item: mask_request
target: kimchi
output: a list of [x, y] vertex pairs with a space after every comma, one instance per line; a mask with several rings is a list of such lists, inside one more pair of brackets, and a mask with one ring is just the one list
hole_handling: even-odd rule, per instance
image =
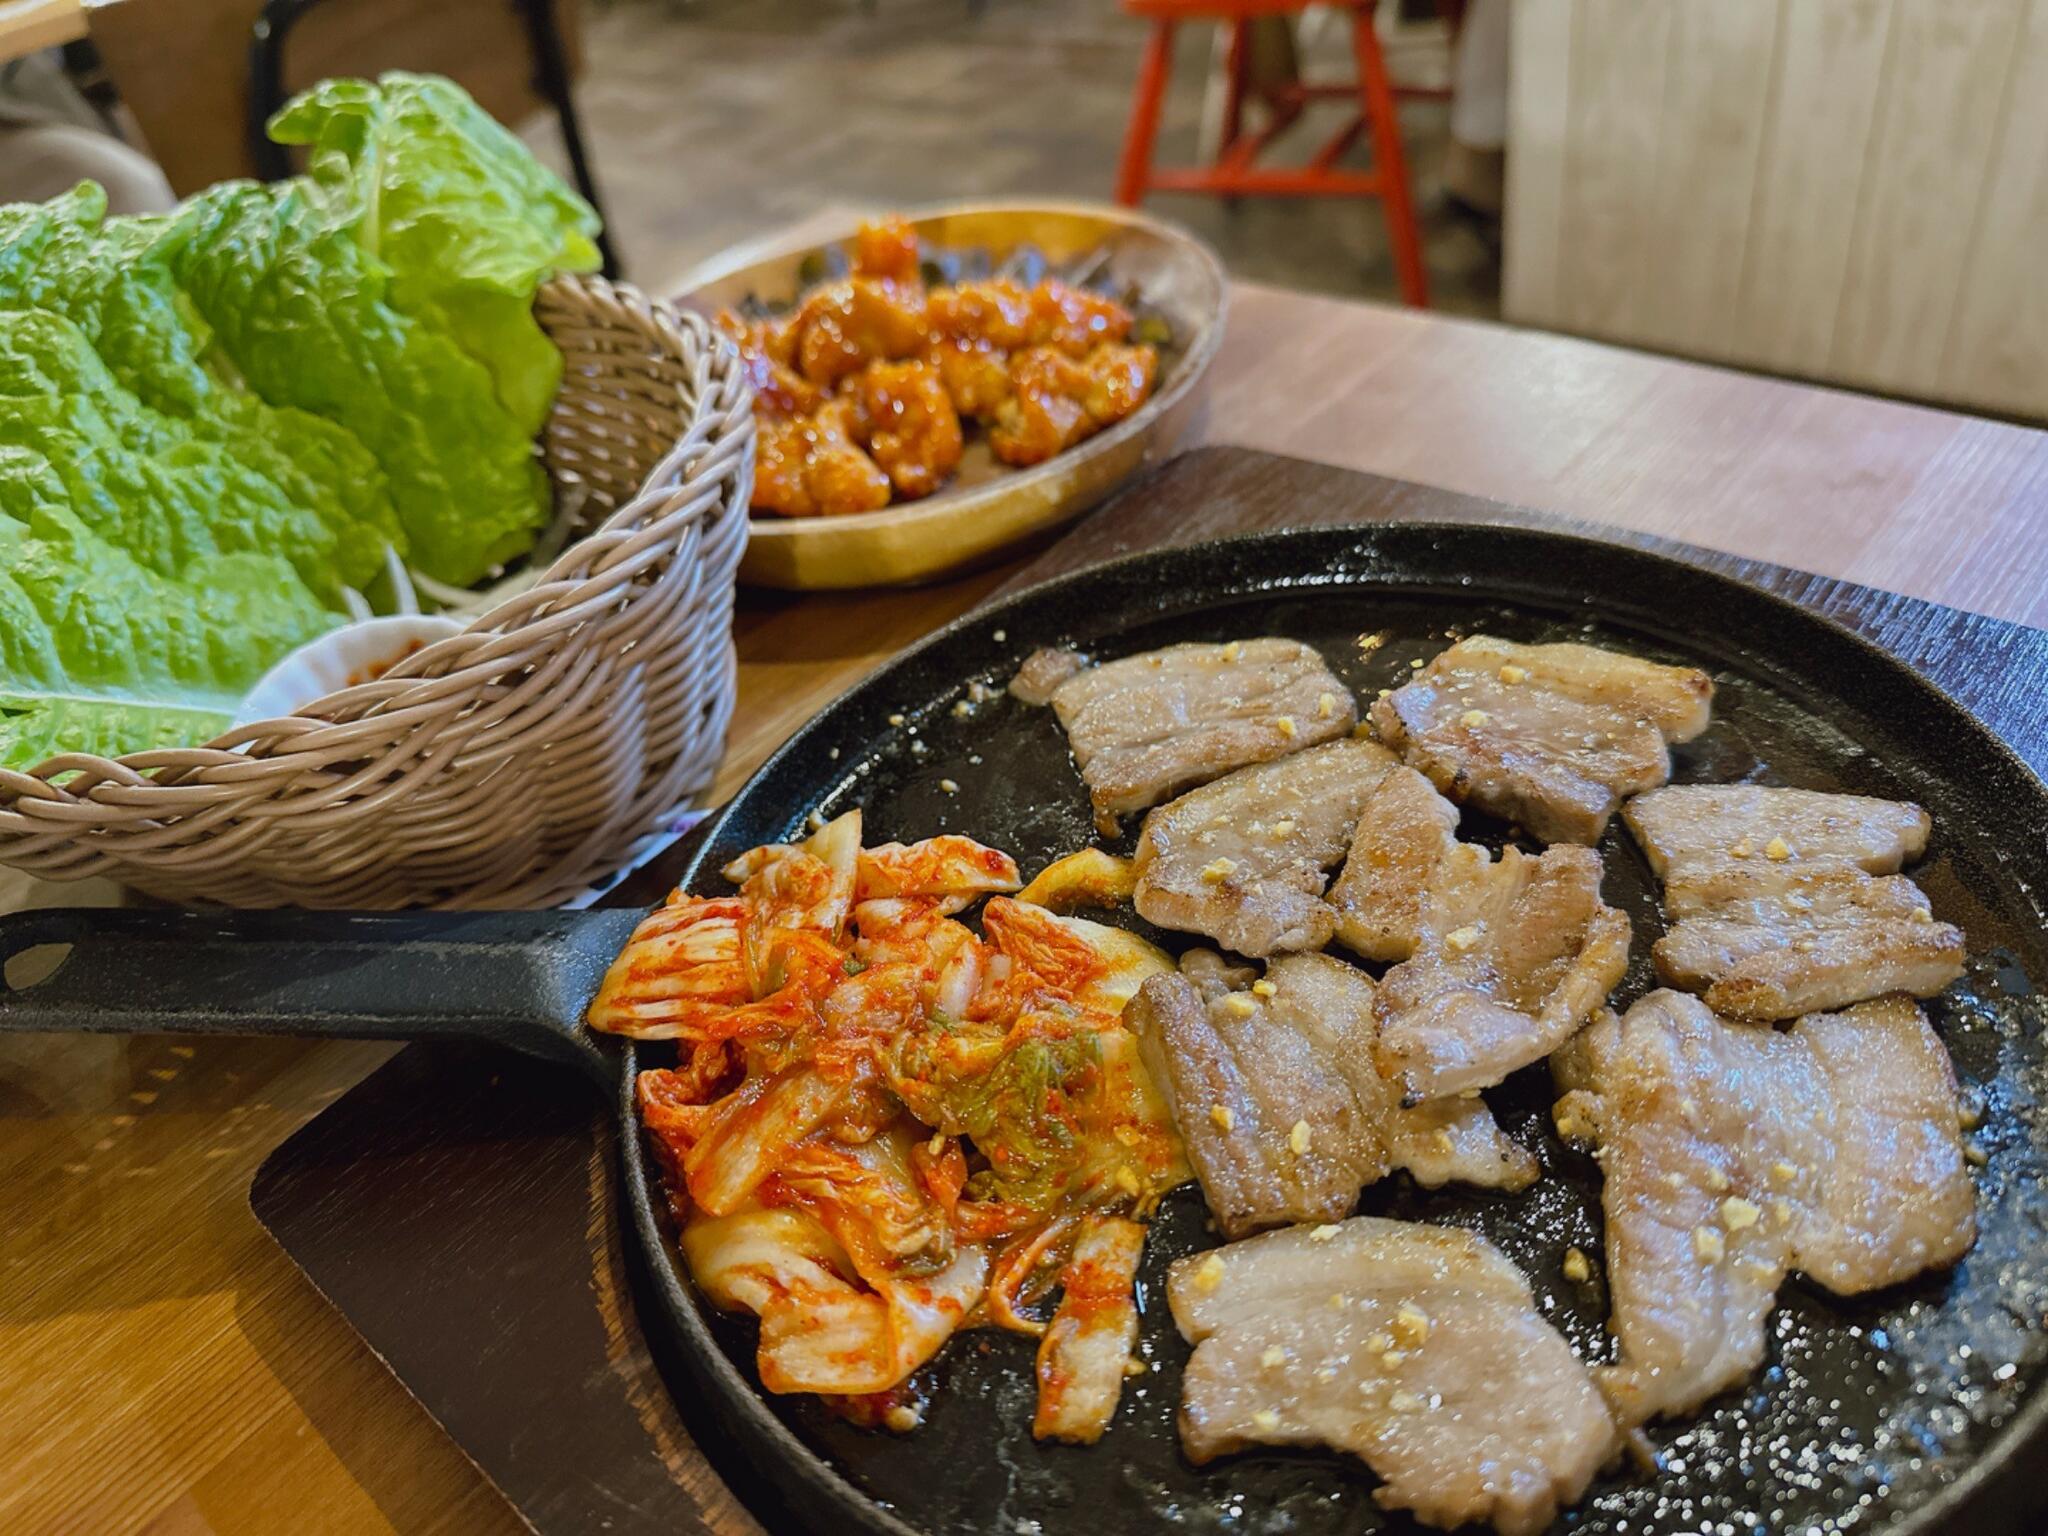
[[[757, 847], [725, 867], [736, 896], [672, 896], [644, 919], [609, 970], [587, 1015], [593, 1029], [676, 1044], [677, 1064], [641, 1072], [636, 1091], [695, 1281], [712, 1302], [759, 1318], [758, 1375], [769, 1391], [817, 1393], [901, 1430], [917, 1421], [908, 1379], [962, 1329], [991, 1325], [1039, 1337], [1037, 1434], [1078, 1443], [1098, 1439], [1113, 1416], [1136, 1336], [1135, 1276], [1144, 1227], [1164, 1193], [1191, 1177], [1182, 1146], [1121, 1014], [1144, 979], [1171, 969], [1167, 956], [1134, 935], [1025, 902], [1012, 858], [960, 835], [863, 848], [858, 810], [823, 825], [802, 843]], [[978, 931], [961, 918], [979, 902]]]

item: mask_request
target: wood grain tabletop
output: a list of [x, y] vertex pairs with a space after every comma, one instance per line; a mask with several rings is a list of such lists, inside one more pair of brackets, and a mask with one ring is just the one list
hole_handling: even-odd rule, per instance
[[[273, 1146], [388, 1056], [391, 1047], [270, 1041], [21, 1037], [0, 1044], [0, 1530], [169, 1536], [353, 1533], [506, 1533], [525, 1527], [261, 1231], [247, 1207], [250, 1174]], [[2036, 625], [2048, 624], [2048, 434], [1946, 413], [1672, 362], [1600, 345], [1241, 285], [1200, 435], [1415, 480], [1838, 576]], [[1024, 556], [972, 576], [904, 593], [745, 596], [738, 615], [741, 698], [717, 794], [726, 795], [814, 709], [901, 647], [971, 606], [1022, 567]]]
[[8, 63], [32, 53], [82, 39], [89, 31], [84, 0], [0, 0], [0, 64]]

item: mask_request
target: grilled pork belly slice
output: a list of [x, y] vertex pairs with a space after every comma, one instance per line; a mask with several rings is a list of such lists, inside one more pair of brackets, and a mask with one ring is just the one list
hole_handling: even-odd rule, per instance
[[1234, 1237], [1281, 1223], [1338, 1220], [1355, 1206], [1359, 1190], [1401, 1167], [1429, 1187], [1454, 1180], [1492, 1187], [1523, 1188], [1538, 1175], [1535, 1159], [1500, 1132], [1483, 1100], [1451, 1099], [1402, 1109], [1394, 1087], [1379, 1076], [1371, 1056], [1373, 981], [1360, 970], [1324, 955], [1293, 955], [1274, 960], [1255, 991], [1251, 968], [1231, 968], [1210, 951], [1193, 951], [1183, 959], [1183, 975], [1149, 979], [1126, 1014], [1152, 1078], [1165, 1094], [1212, 1212], [1226, 1235]]
[[1229, 949], [1252, 956], [1322, 948], [1334, 933], [1336, 913], [1322, 897], [1329, 872], [1343, 858], [1368, 797], [1395, 764], [1392, 754], [1375, 744], [1346, 737], [1267, 763], [1246, 767], [1149, 812], [1134, 860], [1134, 903], [1139, 914], [1163, 927], [1204, 934]]
[[1874, 875], [1892, 874], [1925, 852], [1932, 821], [1920, 806], [1871, 797], [1749, 785], [1687, 785], [1667, 788], [1641, 797], [1630, 807], [1626, 821], [1659, 877], [1669, 879], [1682, 865], [1734, 856], [1729, 851], [1745, 844], [1761, 859], [1773, 837], [1783, 839], [1801, 860], [1845, 860]]
[[1328, 894], [1335, 913], [1335, 937], [1359, 955], [1376, 961], [1401, 961], [1413, 954], [1419, 939], [1425, 900], [1457, 845], [1458, 811], [1420, 774], [1406, 767], [1390, 771], [1369, 797], [1357, 825], [1343, 869]]
[[1088, 659], [1079, 652], [1068, 648], [1039, 648], [1026, 657], [1008, 686], [1008, 691], [1023, 703], [1040, 707], [1050, 704], [1059, 687], [1090, 665]]
[[1523, 1275], [1484, 1239], [1464, 1230], [1360, 1217], [1333, 1226], [1292, 1228], [1182, 1259], [1171, 1267], [1167, 1295], [1177, 1326], [1195, 1348], [1185, 1370], [1180, 1423], [1184, 1451], [1197, 1464], [1255, 1444], [1334, 1446], [1360, 1457], [1382, 1478], [1375, 1502], [1441, 1528], [1488, 1520], [1505, 1536], [1531, 1536], [1579, 1496], [1616, 1447], [1616, 1432], [1605, 1402], [1563, 1338], [1540, 1316]]
[[1458, 846], [1426, 903], [1415, 956], [1387, 971], [1375, 1003], [1380, 1029], [1376, 1054], [1382, 1071], [1399, 1081], [1408, 1100], [1433, 1098], [1490, 1085], [1552, 1053], [1598, 1013], [1626, 970], [1632, 928], [1625, 914], [1605, 904], [1600, 895], [1601, 860], [1592, 849], [1559, 845], [1534, 858], [1508, 847], [1496, 862], [1474, 844]]
[[1601, 859], [1592, 849], [1558, 845], [1533, 858], [1509, 847], [1496, 862], [1483, 848], [1456, 840], [1457, 811], [1413, 768], [1392, 769], [1364, 805], [1344, 871], [1331, 891], [1338, 938], [1371, 958], [1399, 960], [1382, 981], [1375, 1004], [1379, 1027], [1375, 1048], [1380, 1071], [1399, 1081], [1407, 1101], [1434, 1099], [1499, 1082], [1513, 1071], [1550, 1053], [1600, 1010], [1627, 967], [1629, 919], [1600, 898]]
[[1552, 1059], [1563, 1094], [1554, 1111], [1560, 1134], [1601, 1147], [1607, 1264], [1619, 1358], [1600, 1378], [1624, 1427], [1689, 1410], [1744, 1379], [1762, 1362], [1765, 1320], [1786, 1272], [1797, 1268], [1839, 1295], [1867, 1292], [1955, 1262], [1975, 1241], [1974, 1194], [1965, 1172], [1955, 1082], [1947, 1052], [1911, 1001], [1894, 996], [1836, 1013], [1809, 1015], [1786, 1031], [1727, 1023], [1690, 996], [1666, 990], [1644, 997], [1619, 1021], [1609, 1014]]
[[1350, 733], [1356, 722], [1355, 701], [1314, 649], [1295, 641], [1271, 637], [1165, 647], [1085, 669], [1069, 653], [1037, 653], [1026, 661], [1012, 690], [1029, 699], [1044, 696], [1065, 730], [1104, 835], [1116, 835], [1118, 819], [1250, 764], [1265, 762]]
[[1926, 895], [1898, 869], [1925, 850], [1931, 822], [1920, 806], [1868, 797], [1755, 786], [1672, 786], [1636, 798], [1623, 813], [1625, 821], [1665, 884], [1665, 904], [1674, 924], [1652, 953], [1665, 982], [1703, 994], [1712, 1010], [1737, 1017], [1769, 1021], [1839, 1007], [1892, 992], [1931, 996], [1962, 974], [1965, 938], [1953, 925], [1934, 922]]
[[1376, 701], [1369, 714], [1381, 737], [1449, 796], [1519, 823], [1545, 843], [1595, 844], [1623, 798], [1666, 783], [1670, 773], [1668, 743], [1690, 740], [1707, 729], [1713, 688], [1707, 674], [1580, 644], [1523, 645], [1476, 635], [1442, 652], [1409, 683]]
[[1963, 972], [1965, 943], [1960, 929], [1932, 921], [1926, 896], [1905, 876], [1873, 878], [1853, 869], [1813, 870], [1713, 912], [1684, 918], [1652, 950], [1660, 976], [1668, 983], [1703, 994], [1711, 1007], [1736, 1017], [1764, 1022], [1839, 1007], [1877, 995], [1898, 992], [1924, 997], [1938, 993]]
[[1146, 1232], [1140, 1223], [1121, 1217], [1092, 1215], [1082, 1218], [1084, 1225], [1061, 1277], [1062, 1299], [1040, 1342], [1036, 1364], [1039, 1391], [1032, 1432], [1036, 1438], [1090, 1444], [1100, 1439], [1114, 1415], [1140, 1326], [1133, 1287]]

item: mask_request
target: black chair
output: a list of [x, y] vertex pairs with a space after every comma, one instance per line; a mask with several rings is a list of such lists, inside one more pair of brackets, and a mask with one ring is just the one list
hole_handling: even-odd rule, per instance
[[[279, 180], [292, 174], [287, 148], [270, 140], [265, 129], [270, 118], [284, 103], [283, 48], [292, 26], [322, 0], [267, 0], [252, 30], [248, 127], [254, 162], [263, 180]], [[590, 166], [574, 104], [566, 57], [550, 0], [510, 0], [523, 19], [534, 62], [536, 92], [557, 111], [574, 181], [582, 197], [604, 218], [604, 211]], [[597, 238], [605, 276], [617, 278], [620, 268], [609, 237], [609, 220]]]

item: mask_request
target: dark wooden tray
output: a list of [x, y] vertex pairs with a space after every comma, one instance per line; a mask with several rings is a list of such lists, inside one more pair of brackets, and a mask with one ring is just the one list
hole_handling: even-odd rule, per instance
[[[258, 1218], [533, 1528], [546, 1533], [740, 1531], [754, 1522], [781, 1530], [775, 1489], [751, 1485], [709, 1427], [665, 1389], [674, 1365], [651, 1359], [634, 1321], [634, 1283], [611, 1184], [612, 1134], [599, 1107], [553, 1068], [464, 1048], [410, 1047], [282, 1145], [260, 1168], [251, 1197]], [[1845, 623], [1916, 666], [1993, 727], [2038, 774], [2048, 775], [2048, 633], [1845, 583], [1663, 541], [1575, 524], [1448, 492], [1240, 450], [1211, 449], [1176, 460], [1083, 523], [1016, 578], [1017, 586], [1122, 553], [1265, 528], [1399, 519], [1513, 522], [1600, 534], [1731, 573]], [[609, 902], [651, 902], [667, 888], [682, 859], [671, 851], [615, 893]], [[696, 1443], [736, 1480], [730, 1488], [708, 1471]]]

